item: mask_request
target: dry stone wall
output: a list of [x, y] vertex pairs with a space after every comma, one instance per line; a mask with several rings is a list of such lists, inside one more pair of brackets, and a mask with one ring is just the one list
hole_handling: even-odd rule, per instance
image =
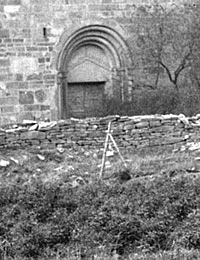
[[71, 148], [78, 149], [78, 147], [83, 147], [86, 149], [102, 149], [104, 145], [106, 133], [110, 119], [112, 122], [112, 134], [119, 147], [128, 149], [129, 148], [136, 148], [160, 146], [166, 146], [171, 145], [177, 147], [188, 143], [200, 141], [200, 115], [191, 118], [187, 118], [182, 115], [156, 115], [154, 116], [146, 116], [124, 117], [115, 116], [97, 119], [93, 118], [83, 120], [73, 119], [50, 122], [39, 122], [27, 121], [22, 124], [6, 126], [0, 129], [0, 148], [14, 148], [35, 147], [53, 149], [59, 146], [66, 148]]

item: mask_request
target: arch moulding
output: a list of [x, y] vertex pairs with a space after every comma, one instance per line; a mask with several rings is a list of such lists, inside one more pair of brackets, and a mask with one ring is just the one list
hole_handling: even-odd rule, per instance
[[[88, 47], [89, 46], [95, 53], [95, 49], [101, 51], [108, 60], [109, 66], [103, 68], [103, 64], [94, 61], [93, 65], [96, 66], [102, 67], [103, 72], [98, 73], [104, 75], [97, 75], [98, 80], [93, 80], [96, 81], [105, 81], [105, 90], [111, 89], [115, 86], [112, 86], [112, 71], [115, 69], [131, 67], [132, 61], [130, 54], [129, 48], [121, 34], [119, 28], [114, 28], [106, 25], [98, 24], [90, 24], [85, 26], [77, 28], [73, 28], [73, 30], [69, 31], [65, 31], [61, 37], [60, 41], [57, 46], [57, 51], [58, 55], [56, 61], [56, 68], [58, 72], [59, 102], [59, 118], [65, 118], [66, 114], [67, 108], [66, 100], [62, 99], [66, 96], [66, 86], [69, 78], [69, 64], [72, 59], [74, 54], [78, 52], [81, 49]], [[95, 74], [93, 71], [91, 74]], [[92, 79], [88, 81], [92, 81]]]

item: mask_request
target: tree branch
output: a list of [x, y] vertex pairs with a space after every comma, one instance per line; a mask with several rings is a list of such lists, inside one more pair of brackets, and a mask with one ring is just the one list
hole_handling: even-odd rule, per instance
[[191, 54], [190, 52], [186, 55], [185, 56], [180, 64], [174, 73], [174, 81], [176, 85], [178, 78], [178, 77], [182, 70], [183, 70], [187, 67], [186, 64], [186, 63], [189, 58]]
[[166, 65], [160, 60], [159, 62], [161, 66], [165, 69], [171, 82], [174, 84], [174, 79], [173, 81], [172, 75], [170, 71]]

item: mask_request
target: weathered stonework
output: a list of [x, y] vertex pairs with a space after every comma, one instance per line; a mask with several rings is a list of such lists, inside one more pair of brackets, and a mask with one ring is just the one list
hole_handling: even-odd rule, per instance
[[[141, 74], [139, 71], [138, 62], [132, 55], [135, 41], [134, 28], [132, 20], [136, 9], [145, 4], [150, 4], [151, 0], [140, 1], [136, 0], [80, 0], [47, 0], [43, 1], [29, 0], [0, 0], [0, 124], [20, 122], [24, 119], [33, 119], [38, 120], [47, 118], [51, 120], [56, 120], [70, 116], [69, 110], [74, 106], [75, 112], [71, 111], [73, 116], [86, 113], [85, 106], [89, 109], [95, 104], [95, 99], [99, 98], [103, 101], [104, 95], [129, 99], [133, 87], [150, 84], [151, 76], [156, 72], [154, 67]], [[80, 104], [76, 106], [77, 98], [85, 95], [86, 91], [79, 83], [84, 83], [88, 88], [88, 93], [92, 92], [93, 87], [103, 86], [103, 90], [95, 92], [86, 101], [79, 99]], [[75, 106], [72, 98], [68, 96], [68, 83], [74, 84], [78, 83], [75, 101]], [[181, 4], [188, 1], [176, 0], [175, 4]], [[163, 4], [171, 2], [162, 0]]]
[[78, 149], [82, 147], [86, 149], [103, 149], [109, 121], [112, 121], [112, 134], [117, 144], [120, 148], [131, 149], [136, 149], [146, 147], [160, 147], [164, 148], [169, 147], [179, 149], [192, 143], [200, 143], [200, 115], [191, 118], [187, 118], [182, 115], [156, 115], [154, 116], [145, 116], [123, 117], [115, 116], [96, 119], [94, 118], [90, 118], [82, 120], [72, 119], [49, 122], [35, 122], [30, 120], [23, 124], [18, 124], [0, 128], [0, 149], [9, 148], [31, 148], [54, 149], [59, 146], [66, 148]]

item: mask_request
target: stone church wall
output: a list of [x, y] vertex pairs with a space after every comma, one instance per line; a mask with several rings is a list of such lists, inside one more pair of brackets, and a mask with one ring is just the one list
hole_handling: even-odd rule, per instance
[[[151, 4], [150, 0], [139, 1], [137, 0], [71, 0], [0, 0], [0, 124], [17, 123], [25, 119], [36, 120], [43, 120], [47, 118], [51, 120], [56, 120], [61, 118], [62, 100], [62, 96], [60, 76], [61, 72], [58, 64], [65, 44], [71, 35], [85, 26], [98, 25], [107, 26], [119, 34], [123, 39], [125, 44], [131, 55], [135, 39], [132, 18], [134, 14], [134, 10], [142, 4]], [[129, 65], [123, 64], [117, 68], [113, 68], [110, 78], [113, 84], [123, 89], [123, 95], [128, 98], [130, 89], [137, 83], [137, 78], [144, 80], [144, 73], [141, 77], [135, 62]], [[128, 53], [120, 53], [126, 57], [124, 60], [129, 60]], [[175, 2], [180, 3], [185, 1], [178, 0]]]

